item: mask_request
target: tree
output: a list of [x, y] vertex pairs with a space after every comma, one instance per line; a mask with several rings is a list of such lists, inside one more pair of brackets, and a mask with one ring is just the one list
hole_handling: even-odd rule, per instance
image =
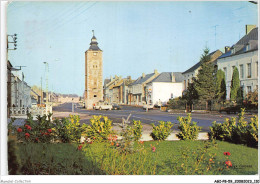
[[216, 88], [215, 94], [215, 98], [218, 102], [220, 101], [224, 101], [226, 98], [226, 89], [225, 74], [223, 70], [219, 69], [216, 74], [215, 82]]
[[214, 71], [214, 66], [210, 63], [211, 57], [209, 54], [209, 49], [207, 48], [205, 48], [200, 60], [201, 64], [201, 67], [198, 73], [196, 82], [195, 80], [194, 83], [194, 87], [198, 94], [200, 102], [206, 102], [206, 109], [208, 109], [208, 105], [209, 101], [213, 99], [215, 95], [215, 91], [214, 76], [213, 77]]
[[232, 101], [236, 101], [239, 93], [241, 92], [237, 92], [240, 90], [240, 86], [239, 73], [237, 67], [234, 67], [233, 73], [232, 76], [231, 84], [230, 95], [230, 100]]
[[187, 104], [189, 105], [193, 104], [194, 101], [198, 99], [198, 94], [194, 86], [194, 82], [195, 80], [196, 82], [196, 78], [191, 79], [194, 81], [192, 83], [189, 83], [187, 90], [185, 91], [182, 98], [186, 100]]

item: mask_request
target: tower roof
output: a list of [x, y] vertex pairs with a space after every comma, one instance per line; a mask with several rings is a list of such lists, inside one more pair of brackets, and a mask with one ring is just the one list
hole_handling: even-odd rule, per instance
[[102, 51], [101, 50], [98, 46], [98, 43], [96, 37], [94, 35], [94, 30], [92, 30], [93, 34], [93, 36], [91, 40], [90, 46], [88, 50], [98, 51]]

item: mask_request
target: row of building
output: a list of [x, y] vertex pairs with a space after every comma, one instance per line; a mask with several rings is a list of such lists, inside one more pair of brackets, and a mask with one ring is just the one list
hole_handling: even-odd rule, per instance
[[32, 104], [45, 104], [46, 102], [46, 94], [48, 94], [48, 102], [60, 103], [73, 102], [79, 102], [81, 98], [77, 95], [73, 94], [64, 95], [66, 94], [59, 94], [51, 92], [46, 93], [46, 91], [41, 89], [41, 88], [29, 86], [24, 79], [24, 73], [19, 69], [14, 68], [9, 60], [7, 63], [7, 107], [32, 107]]
[[[148, 102], [149, 104], [156, 105], [166, 104], [170, 99], [182, 96], [183, 91], [187, 89], [188, 85], [192, 82], [192, 78], [197, 76], [201, 65], [199, 61], [197, 63], [182, 73], [180, 72], [164, 72], [160, 73], [155, 69], [153, 73], [147, 74], [142, 74], [137, 80], [132, 80], [130, 76], [126, 78], [116, 76], [109, 79], [105, 79], [103, 88], [104, 100], [110, 103], [126, 104], [131, 105], [142, 105]], [[226, 46], [224, 52], [217, 50], [211, 53], [210, 54], [211, 58], [210, 62], [214, 64], [215, 68], [223, 70], [225, 73], [227, 94], [226, 99], [230, 99], [230, 90], [233, 71], [236, 66], [239, 71], [240, 84], [243, 89], [245, 95], [248, 93], [258, 89], [258, 28], [253, 25], [246, 25], [246, 34], [236, 43], [230, 47]]]

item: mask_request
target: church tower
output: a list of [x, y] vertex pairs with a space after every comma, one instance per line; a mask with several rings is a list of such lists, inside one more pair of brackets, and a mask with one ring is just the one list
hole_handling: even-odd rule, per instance
[[89, 49], [85, 52], [85, 91], [84, 95], [85, 103], [85, 107], [88, 109], [93, 109], [94, 103], [95, 105], [98, 101], [103, 100], [103, 65], [102, 52], [103, 52], [98, 46], [97, 40], [94, 34], [94, 30], [92, 30], [93, 34], [90, 45]]

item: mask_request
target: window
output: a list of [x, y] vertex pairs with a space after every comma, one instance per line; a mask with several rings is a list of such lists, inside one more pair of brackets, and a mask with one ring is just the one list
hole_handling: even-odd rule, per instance
[[247, 86], [247, 93], [250, 93], [251, 91], [251, 86]]
[[184, 80], [184, 90], [186, 90], [186, 80]]
[[94, 95], [94, 97], [97, 97], [97, 95]]
[[247, 65], [248, 73], [247, 78], [251, 78], [251, 63], [248, 63]]
[[240, 67], [240, 78], [243, 79], [244, 77], [244, 71], [243, 64], [241, 64]]

